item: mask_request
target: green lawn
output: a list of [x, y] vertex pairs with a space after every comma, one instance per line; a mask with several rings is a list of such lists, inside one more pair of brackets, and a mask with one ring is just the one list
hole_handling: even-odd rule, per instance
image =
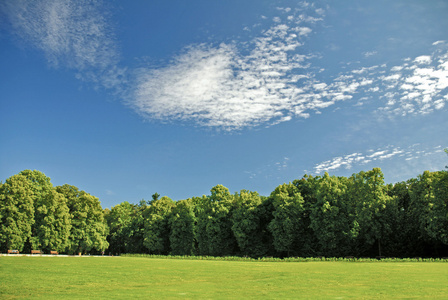
[[441, 298], [448, 299], [448, 264], [444, 262], [260, 262], [190, 260], [128, 257], [11, 257], [1, 256], [0, 261], [0, 299], [40, 298], [45, 299], [76, 298], [114, 299], [133, 298], [214, 298], [316, 298], [335, 299], [358, 298]]

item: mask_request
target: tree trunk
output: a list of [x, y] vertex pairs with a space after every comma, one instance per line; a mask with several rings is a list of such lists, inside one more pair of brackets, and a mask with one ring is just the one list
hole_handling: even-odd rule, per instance
[[381, 257], [382, 256], [381, 251], [381, 241], [382, 240], [378, 239], [378, 246], [379, 256]]

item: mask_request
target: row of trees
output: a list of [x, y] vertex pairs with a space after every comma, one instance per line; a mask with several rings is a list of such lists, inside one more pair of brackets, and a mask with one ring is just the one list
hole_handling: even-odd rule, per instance
[[448, 172], [425, 172], [417, 178], [394, 184], [385, 185], [381, 170], [376, 168], [370, 171], [354, 174], [350, 177], [320, 176], [306, 176], [291, 183], [278, 186], [269, 197], [264, 197], [255, 192], [243, 190], [231, 195], [228, 189], [220, 184], [212, 188], [210, 196], [197, 197], [175, 202], [167, 197], [160, 198], [155, 193], [152, 200], [135, 205], [124, 202], [104, 212], [110, 231], [108, 238], [110, 251], [117, 253], [142, 253], [188, 255], [205, 255], [220, 256], [235, 255], [256, 257], [269, 256], [385, 256], [404, 257], [427, 256], [448, 256]]
[[139, 204], [122, 203], [104, 211], [97, 198], [70, 185], [53, 187], [49, 178], [40, 172], [26, 170], [9, 178], [0, 185], [0, 250], [15, 249], [26, 251], [31, 249], [54, 250], [70, 253], [107, 251], [114, 254], [125, 253], [138, 253], [223, 256], [234, 255], [255, 257], [272, 256], [280, 257], [293, 256], [384, 256], [404, 257], [425, 256], [448, 256], [448, 172], [425, 172], [414, 179], [394, 184], [385, 184], [381, 170], [377, 168], [370, 171], [357, 173], [348, 178], [331, 176], [326, 173], [322, 176], [306, 176], [291, 183], [280, 185], [267, 197], [245, 190], [232, 194], [222, 184], [213, 187], [209, 196], [196, 197], [175, 202], [169, 198], [154, 194], [150, 201], [141, 200]]
[[11, 249], [28, 252], [32, 249], [39, 249], [48, 253], [52, 250], [74, 254], [75, 253], [94, 251], [102, 251], [108, 248], [107, 236], [108, 230], [104, 217], [104, 213], [98, 198], [67, 184], [62, 186], [54, 187], [47, 176], [38, 171], [25, 170], [7, 179], [4, 183], [0, 183], [0, 249], [4, 251]]

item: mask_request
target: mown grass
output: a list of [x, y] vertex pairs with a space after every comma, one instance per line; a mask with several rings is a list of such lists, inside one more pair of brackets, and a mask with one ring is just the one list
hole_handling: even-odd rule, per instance
[[194, 260], [203, 260], [226, 261], [246, 261], [269, 262], [319, 262], [323, 261], [354, 262], [448, 262], [448, 258], [421, 258], [417, 257], [413, 258], [399, 258], [383, 257], [379, 258], [365, 257], [315, 257], [287, 257], [283, 258], [273, 257], [264, 257], [256, 258], [236, 256], [194, 256], [172, 255], [139, 254], [121, 254], [122, 257], [140, 257], [162, 259], [171, 259]]
[[0, 299], [61, 299], [66, 298], [79, 299], [83, 298], [96, 299], [160, 298], [185, 298], [189, 299], [204, 298], [322, 298], [326, 299], [367, 298], [431, 298], [448, 299], [448, 264], [444, 262], [343, 262], [339, 261], [305, 262], [283, 262], [227, 261], [170, 259], [135, 257], [10, 257], [2, 256], [0, 260]]

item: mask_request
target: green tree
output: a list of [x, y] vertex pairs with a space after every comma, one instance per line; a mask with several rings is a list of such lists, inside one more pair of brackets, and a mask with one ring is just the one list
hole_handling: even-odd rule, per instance
[[266, 226], [264, 226], [262, 221], [263, 213], [261, 204], [262, 202], [260, 195], [256, 192], [242, 190], [239, 194], [235, 194], [235, 200], [234, 204], [235, 208], [232, 214], [232, 230], [237, 242], [242, 255], [254, 257], [260, 257], [266, 255], [268, 248], [264, 242], [264, 238], [266, 234]]
[[65, 197], [57, 192], [51, 183], [50, 178], [46, 176], [42, 172], [38, 171], [24, 170], [18, 174], [25, 176], [30, 183], [29, 187], [33, 190], [34, 214], [35, 223], [32, 228], [31, 247], [34, 249], [40, 249], [48, 252], [52, 250], [63, 251], [69, 246], [69, 239], [71, 226], [70, 221], [70, 216]]
[[387, 236], [391, 229], [387, 221], [388, 219], [386, 207], [392, 199], [386, 192], [383, 174], [380, 168], [375, 168], [370, 171], [357, 173], [352, 175], [350, 188], [349, 192], [352, 199], [351, 203], [355, 206], [357, 222], [359, 225], [359, 240], [362, 250], [366, 248], [370, 247], [376, 243], [378, 247], [378, 255], [382, 257], [381, 244], [384, 237]]
[[[410, 209], [413, 217], [418, 226], [418, 233], [420, 238], [425, 242], [431, 244], [437, 253], [440, 244], [448, 244], [448, 195], [448, 172], [432, 172], [426, 171], [420, 175], [412, 184], [410, 191], [410, 196], [411, 200]], [[434, 253], [428, 253], [430, 256]]]
[[109, 251], [112, 251], [112, 253], [125, 253], [130, 247], [130, 232], [129, 228], [131, 224], [134, 211], [134, 209], [132, 205], [126, 201], [111, 208], [111, 210], [106, 213], [105, 216], [109, 229], [108, 241], [109, 243]]
[[195, 254], [195, 224], [196, 220], [193, 209], [191, 199], [186, 200], [182, 200], [177, 202], [175, 206], [172, 210], [169, 221], [171, 230], [169, 238], [170, 240], [171, 254], [176, 255], [191, 255]]
[[434, 204], [431, 210], [430, 209], [429, 217], [431, 221], [427, 229], [428, 235], [443, 244], [448, 245], [448, 172], [434, 172], [435, 178], [433, 183], [434, 195]]
[[196, 197], [190, 198], [193, 206], [193, 212], [196, 217], [195, 228], [195, 239], [197, 251], [199, 255], [209, 255], [209, 241], [207, 232], [207, 228], [209, 213], [210, 202], [210, 198], [204, 195], [201, 197]]
[[160, 195], [161, 194], [158, 194], [157, 192], [153, 194], [152, 197], [152, 201], [157, 201], [159, 199]]
[[434, 177], [432, 173], [428, 171], [426, 171], [417, 177], [417, 179], [412, 180], [409, 190], [410, 200], [409, 210], [413, 220], [417, 225], [417, 229], [414, 234], [418, 236], [419, 239], [426, 243], [428, 242], [432, 242], [432, 239], [428, 233], [427, 227], [428, 229], [430, 221], [430, 211], [434, 204], [434, 198], [433, 183]]
[[33, 199], [34, 194], [29, 182], [24, 175], [17, 174], [10, 177], [2, 185], [0, 182], [0, 249], [3, 253], [10, 249], [15, 249], [22, 251], [26, 242], [31, 238], [32, 232], [32, 227], [34, 223], [34, 203]]
[[[448, 153], [448, 148], [445, 148], [444, 150], [447, 155]], [[444, 167], [448, 169], [448, 165], [446, 166]]]
[[303, 218], [305, 212], [304, 201], [297, 187], [290, 183], [278, 186], [271, 194], [273, 201], [274, 210], [273, 213], [273, 219], [268, 227], [273, 236], [273, 243], [275, 248], [278, 252], [286, 254], [288, 256], [295, 255], [295, 256], [304, 254], [304, 245], [306, 245], [306, 233], [307, 229], [304, 225]]
[[141, 200], [138, 205], [133, 205], [133, 212], [131, 222], [127, 228], [128, 232], [127, 234], [129, 241], [127, 245], [126, 252], [129, 253], [143, 253], [147, 252], [147, 248], [143, 244], [144, 239], [145, 225], [145, 216], [147, 216], [147, 212], [149, 208], [145, 200]]
[[209, 241], [209, 251], [210, 255], [217, 256], [232, 255], [235, 253], [236, 241], [232, 231], [232, 223], [231, 218], [234, 198], [226, 187], [218, 185], [211, 189], [210, 202], [210, 211], [207, 226], [207, 233]]
[[261, 256], [278, 256], [278, 252], [276, 250], [274, 246], [274, 239], [272, 234], [269, 229], [269, 225], [274, 218], [273, 213], [275, 210], [273, 203], [273, 198], [271, 197], [261, 196], [261, 204], [258, 206], [257, 211], [260, 224], [260, 230], [262, 233], [262, 242], [266, 253]]
[[237, 244], [232, 231], [232, 223], [231, 218], [233, 206], [233, 197], [227, 188], [221, 185], [217, 185], [211, 189], [211, 195], [208, 197], [200, 199], [199, 202], [197, 222], [197, 237], [199, 254], [216, 256], [233, 255], [236, 251]]
[[175, 205], [174, 201], [169, 198], [165, 196], [157, 200], [152, 201], [148, 209], [147, 215], [147, 219], [145, 221], [144, 246], [148, 249], [150, 253], [159, 254], [168, 254], [170, 251], [170, 244], [169, 237], [170, 235], [169, 218], [171, 211]]
[[352, 255], [353, 242], [357, 235], [356, 225], [354, 217], [354, 211], [349, 204], [347, 197], [347, 193], [348, 183], [346, 177], [339, 177], [331, 176], [327, 173], [322, 177], [317, 179], [315, 187], [316, 202], [311, 209], [311, 227], [319, 243], [319, 254], [326, 256], [341, 256]]
[[408, 180], [407, 182], [399, 182], [388, 186], [387, 191], [392, 200], [389, 203], [386, 208], [389, 221], [388, 221], [390, 228], [394, 228], [389, 233], [386, 240], [390, 241], [385, 245], [384, 249], [390, 256], [399, 257], [413, 257], [422, 255], [424, 245], [418, 235], [419, 229], [418, 222], [415, 222], [410, 207], [411, 202], [409, 192], [412, 180]]
[[69, 253], [85, 253], [92, 250], [97, 251], [103, 251], [109, 247], [107, 240], [108, 228], [105, 220], [104, 219], [104, 214], [99, 199], [84, 191], [80, 191], [77, 187], [66, 184], [65, 185], [56, 187], [57, 191], [65, 196], [71, 217], [70, 245], [68, 249]]
[[317, 196], [317, 192], [319, 181], [321, 177], [319, 176], [314, 177], [314, 176], [305, 174], [301, 179], [297, 179], [293, 181], [293, 185], [297, 188], [304, 201], [303, 208], [304, 206], [304, 212], [302, 218], [302, 222], [304, 230], [303, 234], [305, 243], [303, 247], [305, 255], [313, 256], [320, 255], [319, 242], [314, 232], [311, 227], [311, 214], [318, 201]]

